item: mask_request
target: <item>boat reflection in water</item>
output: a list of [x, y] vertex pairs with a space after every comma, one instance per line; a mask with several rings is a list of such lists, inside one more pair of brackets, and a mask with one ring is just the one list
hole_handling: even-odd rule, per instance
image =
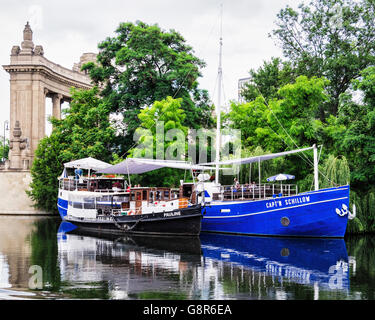
[[200, 237], [174, 237], [126, 236], [121, 238], [95, 233], [82, 233], [66, 222], [62, 222], [58, 234], [59, 259], [62, 281], [75, 288], [94, 287], [99, 284], [107, 289], [105, 298], [112, 299], [319, 299], [321, 291], [325, 292], [324, 299], [335, 299], [347, 296], [349, 289], [349, 265], [344, 239], [271, 238], [201, 233]]
[[349, 290], [349, 268], [348, 257], [344, 240], [340, 239], [305, 238], [287, 238], [257, 237], [209, 234], [206, 233], [201, 235], [201, 245], [204, 257], [220, 261], [226, 261], [233, 265], [237, 265], [246, 268], [262, 273], [266, 276], [276, 277], [282, 282], [288, 281], [299, 284], [319, 286], [319, 288], [327, 290]]
[[107, 293], [105, 298], [112, 299], [188, 299], [192, 297], [186, 295], [191, 289], [191, 280], [197, 265], [201, 265], [202, 254], [199, 237], [164, 237], [128, 235], [122, 236], [107, 234], [101, 234], [97, 231], [82, 231], [67, 222], [62, 222], [58, 232], [58, 241], [59, 261], [61, 273], [61, 280], [71, 287], [96, 289], [106, 287]]

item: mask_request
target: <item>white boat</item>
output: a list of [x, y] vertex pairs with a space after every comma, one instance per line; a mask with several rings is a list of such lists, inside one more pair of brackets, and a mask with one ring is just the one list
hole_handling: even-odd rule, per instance
[[[64, 173], [59, 178], [58, 210], [62, 219], [75, 225], [81, 229], [93, 229], [106, 233], [134, 233], [166, 235], [200, 235], [202, 212], [200, 203], [194, 188], [194, 183], [181, 184], [180, 188], [162, 187], [133, 187], [129, 184], [130, 174], [138, 174], [165, 167], [194, 170], [210, 169], [208, 167], [193, 165], [180, 161], [155, 161], [147, 159], [128, 159], [117, 165], [102, 163], [95, 159], [86, 158], [64, 164]], [[75, 169], [76, 174], [71, 176], [67, 174], [67, 169]], [[117, 175], [119, 175], [128, 174], [128, 180]], [[87, 171], [87, 175], [83, 175], [83, 170]], [[78, 174], [77, 168], [81, 170]]]

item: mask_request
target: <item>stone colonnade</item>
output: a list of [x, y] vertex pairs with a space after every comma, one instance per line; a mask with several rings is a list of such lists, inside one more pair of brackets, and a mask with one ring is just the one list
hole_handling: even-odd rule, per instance
[[[21, 47], [17, 45], [12, 47], [9, 65], [3, 65], [4, 70], [10, 74], [10, 146], [9, 158], [4, 165], [0, 165], [0, 193], [4, 200], [0, 209], [0, 214], [12, 214], [16, 215], [23, 214], [49, 214], [36, 209], [33, 202], [27, 195], [25, 191], [29, 189], [31, 178], [30, 170], [36, 149], [39, 142], [45, 135], [46, 105], [46, 98], [51, 98], [53, 106], [52, 115], [56, 118], [61, 119], [61, 104], [65, 101], [71, 101], [71, 86], [80, 89], [92, 89], [91, 79], [85, 73], [80, 71], [82, 64], [89, 61], [96, 61], [96, 55], [92, 53], [86, 53], [82, 55], [79, 63], [75, 63], [72, 69], [65, 68], [45, 58], [43, 47], [39, 45], [35, 46], [32, 40], [32, 31], [28, 22], [24, 29]], [[70, 54], [67, 49], [62, 55]]]
[[27, 22], [23, 32], [23, 41], [20, 46], [12, 46], [10, 64], [2, 66], [10, 75], [10, 147], [9, 160], [7, 168], [17, 170], [28, 170], [31, 166], [38, 143], [45, 135], [46, 97], [52, 98], [52, 116], [59, 119], [61, 118], [61, 104], [65, 101], [70, 102], [71, 96], [70, 89], [73, 87], [83, 89], [88, 89], [92, 88], [91, 80], [85, 73], [80, 71], [80, 66], [87, 61], [95, 61], [95, 54], [89, 53], [83, 54], [79, 63], [75, 64], [72, 70], [63, 67], [50, 61], [44, 57], [44, 52], [43, 47], [39, 45], [35, 46], [32, 40], [32, 30]]

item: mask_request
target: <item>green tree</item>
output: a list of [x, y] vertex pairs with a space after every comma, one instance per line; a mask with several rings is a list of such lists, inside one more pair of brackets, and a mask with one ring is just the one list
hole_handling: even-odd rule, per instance
[[296, 148], [305, 145], [311, 145], [316, 143], [315, 133], [316, 126], [320, 124], [315, 122], [314, 114], [320, 104], [329, 99], [324, 87], [329, 83], [326, 79], [313, 77], [309, 79], [305, 76], [299, 76], [294, 83], [286, 84], [276, 92], [280, 99], [270, 99], [267, 103], [263, 98], [259, 97], [249, 103], [245, 104], [232, 103], [230, 112], [226, 118], [230, 127], [241, 130], [243, 143], [247, 147], [254, 147], [261, 144], [266, 150], [273, 152], [278, 152], [283, 149], [288, 148]]
[[[328, 95], [325, 90], [328, 81], [322, 78], [299, 76], [294, 83], [287, 84], [280, 88], [277, 92], [279, 99], [270, 99], [267, 103], [262, 97], [258, 97], [254, 100], [245, 104], [232, 103], [230, 111], [226, 118], [227, 125], [232, 128], [241, 130], [242, 138], [242, 145], [251, 152], [258, 146], [261, 146], [265, 150], [272, 153], [282, 150], [290, 150], [310, 146], [318, 142], [316, 132], [321, 131], [322, 124], [314, 118], [314, 114], [321, 103], [328, 99]], [[286, 170], [291, 173], [296, 175], [297, 180], [307, 179], [312, 169], [312, 159], [311, 155], [300, 155], [298, 156], [291, 156], [285, 161], [280, 164], [279, 170]], [[309, 183], [303, 183], [305, 186]]]
[[352, 79], [358, 78], [361, 71], [375, 62], [375, 27], [373, 22], [375, 17], [373, 0], [315, 0], [307, 4], [300, 4], [297, 11], [288, 6], [277, 14], [276, 28], [272, 31], [272, 35], [280, 45], [283, 50], [284, 55], [296, 70], [297, 74], [309, 76], [326, 77], [331, 83], [326, 87], [331, 98], [319, 107], [322, 121], [330, 114], [337, 115], [340, 95], [348, 90]]
[[125, 125], [124, 129], [118, 140], [122, 153], [127, 151], [132, 144], [133, 135], [140, 122], [138, 115], [141, 109], [151, 105], [156, 101], [160, 101], [169, 96], [183, 99], [181, 103], [186, 115], [183, 125], [192, 128], [197, 128], [203, 125], [212, 124], [210, 119], [211, 109], [209, 105], [207, 91], [199, 89], [197, 79], [201, 76], [200, 69], [206, 65], [202, 60], [193, 55], [193, 50], [179, 33], [173, 30], [167, 31], [161, 30], [158, 25], [150, 25], [139, 21], [135, 24], [131, 23], [121, 23], [117, 29], [115, 37], [109, 37], [98, 45], [100, 50], [96, 63], [88, 63], [82, 68], [88, 70], [93, 81], [103, 87], [102, 95], [111, 107], [111, 112], [122, 113]]
[[338, 114], [338, 123], [346, 128], [340, 135], [333, 135], [332, 138], [336, 140], [336, 146], [339, 152], [346, 155], [350, 164], [352, 175], [351, 183], [354, 188], [364, 191], [375, 185], [375, 91], [375, 68], [371, 67], [364, 70], [361, 74], [361, 78], [354, 81], [354, 89], [362, 93], [362, 101], [357, 102], [348, 94], [342, 97], [342, 103], [340, 106]]
[[241, 94], [245, 99], [247, 101], [251, 101], [256, 99], [261, 94], [265, 99], [280, 98], [278, 94], [278, 90], [283, 86], [296, 80], [296, 76], [295, 71], [292, 67], [290, 62], [283, 61], [279, 58], [272, 57], [270, 62], [264, 61], [263, 66], [262, 66], [256, 70], [251, 68], [250, 73], [250, 81], [246, 84]]
[[2, 136], [0, 136], [0, 156], [1, 160], [3, 158], [8, 159], [9, 147], [9, 142], [6, 138], [5, 145], [4, 147], [4, 137]]
[[98, 87], [89, 90], [78, 90], [72, 89], [72, 101], [69, 108], [65, 110], [65, 118], [60, 120], [52, 118], [53, 129], [51, 135], [44, 138], [40, 141], [35, 152], [35, 156], [31, 170], [32, 180], [28, 194], [35, 203], [37, 207], [48, 212], [55, 212], [56, 208], [58, 188], [58, 183], [57, 178], [62, 173], [64, 163], [73, 160], [91, 156], [108, 162], [111, 158], [111, 148], [113, 139], [115, 132], [111, 125], [109, 118], [110, 109], [107, 103], [103, 102], [98, 96]]
[[[182, 98], [175, 99], [168, 97], [161, 101], [155, 101], [152, 106], [144, 109], [137, 115], [140, 120], [141, 126], [136, 131], [135, 137], [139, 142], [137, 147], [130, 150], [129, 157], [142, 157], [154, 159], [179, 160], [185, 160], [188, 148], [187, 142], [188, 128], [182, 125], [186, 116], [184, 111], [181, 106]], [[169, 168], [163, 168], [158, 170], [132, 177], [132, 182], [138, 184], [157, 186], [168, 185], [179, 185], [179, 180], [183, 178], [185, 174], [182, 170]]]

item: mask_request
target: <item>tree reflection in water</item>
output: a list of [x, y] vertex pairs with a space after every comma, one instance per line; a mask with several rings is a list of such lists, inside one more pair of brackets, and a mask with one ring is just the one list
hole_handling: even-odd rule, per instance
[[[285, 299], [374, 299], [375, 275], [372, 262], [375, 257], [375, 241], [370, 237], [349, 237], [344, 240], [332, 239], [299, 239], [248, 237], [229, 235], [201, 234], [200, 238], [164, 238], [132, 236], [113, 237], [96, 234], [85, 234], [72, 230], [64, 232], [59, 219], [51, 218], [9, 217], [0, 219], [1, 294], [3, 298], [17, 296], [23, 298], [134, 299], [262, 299], [266, 300]], [[43, 286], [41, 290], [32, 290], [26, 286], [31, 275], [28, 273], [30, 266], [40, 266], [43, 273]]]

